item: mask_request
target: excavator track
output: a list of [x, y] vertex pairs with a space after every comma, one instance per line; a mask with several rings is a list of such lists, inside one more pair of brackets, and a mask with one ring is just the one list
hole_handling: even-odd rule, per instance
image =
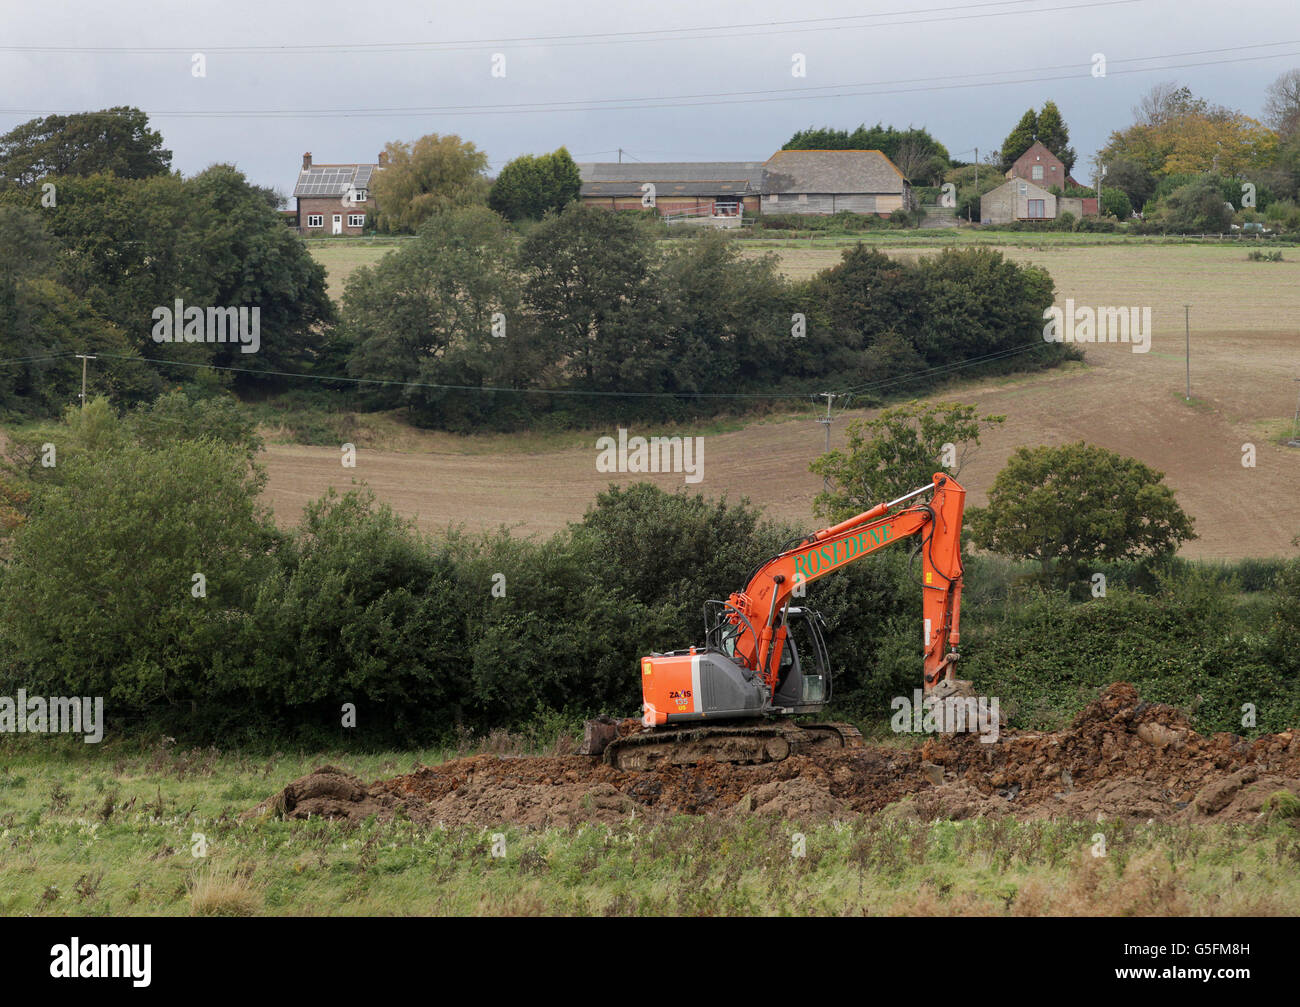
[[672, 765], [687, 766], [715, 763], [755, 765], [782, 761], [791, 755], [836, 748], [862, 747], [863, 741], [857, 729], [847, 724], [798, 725], [787, 720], [758, 725], [713, 725], [672, 729], [656, 729], [628, 735], [610, 742], [603, 752], [604, 762], [616, 768], [628, 771], [643, 771]]

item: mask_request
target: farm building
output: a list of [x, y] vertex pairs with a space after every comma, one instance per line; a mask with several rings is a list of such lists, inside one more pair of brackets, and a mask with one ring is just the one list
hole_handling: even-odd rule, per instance
[[354, 236], [362, 234], [374, 210], [369, 190], [375, 172], [381, 170], [387, 155], [381, 152], [376, 163], [336, 164], [314, 164], [311, 152], [303, 154], [302, 166], [293, 193], [297, 202], [298, 229], [302, 234], [320, 236]]
[[1023, 220], [1053, 220], [1057, 215], [1057, 197], [1035, 183], [1019, 178], [1013, 178], [983, 195], [980, 201], [980, 220], [986, 224], [1000, 224]]
[[761, 208], [765, 214], [831, 214], [844, 211], [885, 216], [900, 209], [911, 210], [915, 204], [910, 184], [889, 158], [877, 150], [782, 150], [773, 155], [763, 167]]
[[762, 162], [681, 162], [637, 163], [584, 163], [578, 165], [581, 178], [580, 200], [585, 204], [616, 210], [643, 209], [643, 198], [653, 191], [654, 205], [661, 216], [670, 217], [738, 219], [759, 209], [759, 188], [763, 174]]

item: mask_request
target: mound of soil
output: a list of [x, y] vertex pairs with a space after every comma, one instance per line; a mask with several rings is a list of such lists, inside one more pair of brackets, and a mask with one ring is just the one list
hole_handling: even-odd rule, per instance
[[1198, 735], [1183, 714], [1169, 705], [1143, 703], [1132, 685], [1117, 682], [1081, 712], [1069, 729], [1051, 733], [1005, 731], [990, 745], [971, 735], [935, 736], [914, 750], [879, 746], [798, 756], [765, 766], [710, 765], [624, 773], [588, 756], [530, 757], [473, 756], [368, 785], [332, 766], [295, 782], [248, 813], [360, 818], [401, 813], [427, 823], [545, 827], [587, 822], [617, 823], [632, 817], [654, 819], [677, 814], [774, 815], [797, 821], [836, 819], [884, 810], [931, 819], [1011, 814], [1018, 817], [1121, 818], [1139, 820], [1240, 821], [1255, 817], [1272, 792], [1284, 789], [1300, 796], [1300, 732], [1290, 731], [1249, 741], [1231, 734]]

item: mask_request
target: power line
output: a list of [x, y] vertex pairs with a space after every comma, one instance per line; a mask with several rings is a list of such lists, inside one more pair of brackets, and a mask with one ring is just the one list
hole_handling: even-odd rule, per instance
[[736, 392], [726, 393], [704, 392], [647, 392], [568, 389], [514, 388], [500, 386], [460, 385], [378, 378], [365, 378], [249, 368], [100, 352], [99, 357], [194, 368], [204, 368], [269, 377], [284, 377], [365, 385], [372, 385], [439, 390], [565, 396], [586, 396], [632, 398], [711, 398], [734, 399], [810, 398], [817, 396], [809, 392]]
[[[286, 118], [446, 116], [532, 114], [551, 112], [627, 111], [734, 104], [747, 104], [890, 95], [990, 87], [1078, 79], [1080, 70], [1089, 70], [1093, 64], [1085, 63], [1068, 72], [1035, 77], [1016, 77], [998, 80], [968, 80], [1005, 74], [1033, 74], [1061, 67], [1035, 67], [885, 81], [800, 86], [792, 88], [604, 99], [568, 99], [552, 101], [470, 105], [370, 107], [303, 109], [149, 110], [148, 115], [158, 118]], [[1135, 57], [1109, 61], [1107, 76], [1170, 71], [1204, 66], [1223, 65], [1300, 56], [1300, 50], [1271, 53], [1128, 69], [1111, 69], [1117, 65], [1179, 58], [1181, 54]], [[55, 112], [45, 109], [4, 108], [0, 114], [23, 115], [74, 114], [87, 115], [116, 115], [110, 111], [82, 112], [67, 109]], [[1300, 39], [1281, 43], [1267, 43], [1199, 51], [1203, 53], [1226, 52], [1300, 44]], [[898, 87], [897, 84], [921, 84], [915, 87]]]
[[[0, 51], [36, 54], [102, 54], [157, 55], [203, 53], [308, 55], [319, 54], [385, 54], [397, 52], [476, 50], [505, 46], [520, 48], [552, 46], [582, 46], [743, 37], [887, 27], [1058, 12], [1141, 3], [1145, 0], [1091, 0], [1042, 8], [1023, 9], [1041, 0], [995, 0], [991, 2], [862, 14], [763, 22], [743, 26], [721, 25], [573, 34], [563, 34], [421, 42], [267, 44], [260, 45], [146, 46], [0, 45]], [[1007, 10], [961, 13], [991, 7], [1016, 8]], [[880, 22], [880, 18], [907, 17], [897, 21]], [[918, 14], [941, 16], [918, 18]], [[860, 25], [846, 22], [871, 22]]]

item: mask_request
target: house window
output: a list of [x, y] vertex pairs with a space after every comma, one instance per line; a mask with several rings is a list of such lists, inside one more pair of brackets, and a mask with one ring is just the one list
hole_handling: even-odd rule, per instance
[[307, 217], [307, 226], [310, 228], [318, 228], [323, 227], [323, 215], [319, 214], [309, 214]]
[[363, 189], [353, 191], [353, 201], [358, 203], [367, 201], [367, 191]]
[[366, 218], [364, 214], [348, 214], [348, 227], [364, 227]]
[[1043, 165], [1032, 165], [1031, 175], [1033, 180], [1040, 180], [1044, 178]]
[[1041, 199], [1030, 199], [1028, 202], [1028, 218], [1040, 219], [1045, 218], [1045, 200]]

